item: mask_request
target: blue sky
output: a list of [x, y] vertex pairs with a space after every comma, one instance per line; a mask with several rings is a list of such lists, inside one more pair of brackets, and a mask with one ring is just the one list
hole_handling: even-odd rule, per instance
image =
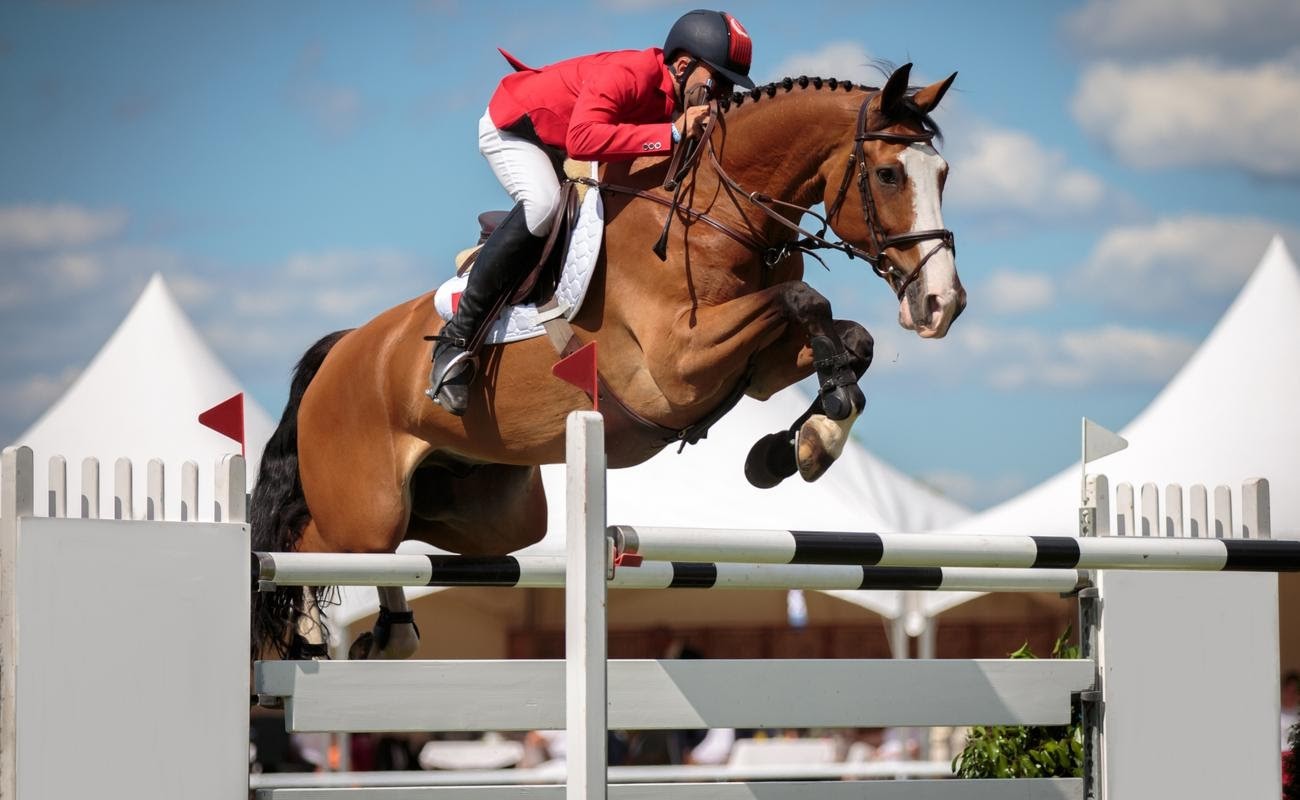
[[[379, 3], [11, 2], [0, 5], [0, 361], [0, 442], [16, 437], [66, 388], [112, 331], [153, 271], [162, 271], [186, 310], [257, 400], [278, 416], [293, 361], [323, 332], [357, 324], [449, 275], [452, 255], [473, 240], [476, 212], [508, 202], [477, 153], [476, 122], [505, 66], [496, 45], [538, 65], [593, 50], [658, 46], [675, 17], [697, 4], [642, 0], [571, 3], [474, 3], [446, 0]], [[959, 267], [971, 304], [946, 340], [925, 343], [897, 327], [893, 297], [862, 265], [832, 258], [830, 273], [810, 269], [809, 281], [832, 299], [837, 316], [861, 320], [877, 336], [877, 360], [864, 382], [871, 408], [856, 429], [859, 440], [885, 459], [976, 507], [990, 505], [1038, 482], [1076, 457], [1080, 415], [1119, 428], [1141, 410], [1187, 358], [1224, 310], [1276, 231], [1300, 253], [1300, 4], [1287, 0], [1086, 0], [1077, 2], [748, 2], [730, 7], [755, 37], [755, 78], [811, 74], [881, 82], [872, 60], [913, 61], [918, 82], [961, 72], [939, 113], [951, 168], [944, 222], [957, 233]]]

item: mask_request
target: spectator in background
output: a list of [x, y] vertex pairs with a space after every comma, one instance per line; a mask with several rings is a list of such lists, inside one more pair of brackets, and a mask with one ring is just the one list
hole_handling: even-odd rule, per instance
[[911, 734], [911, 729], [874, 727], [852, 728], [843, 760], [851, 762], [915, 760], [919, 755], [919, 743]]
[[[666, 763], [681, 764], [691, 763], [689, 759], [691, 753], [706, 737], [707, 731], [699, 729], [668, 731], [666, 744], [667, 754]], [[670, 643], [664, 655], [665, 659], [679, 659], [696, 660], [702, 659], [704, 653], [679, 639]]]
[[718, 765], [727, 763], [736, 739], [736, 730], [732, 728], [714, 728], [708, 730], [701, 741], [692, 747], [684, 754], [683, 763], [695, 765]]
[[1281, 713], [1280, 717], [1281, 727], [1281, 748], [1285, 751], [1288, 747], [1288, 736], [1290, 729], [1300, 721], [1300, 673], [1293, 670], [1287, 672], [1283, 677], [1281, 687]]

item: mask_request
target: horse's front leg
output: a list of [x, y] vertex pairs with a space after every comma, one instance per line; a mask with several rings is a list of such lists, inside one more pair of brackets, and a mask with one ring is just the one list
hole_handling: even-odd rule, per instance
[[[658, 386], [670, 402], [677, 406], [695, 405], [726, 390], [737, 374], [751, 371], [751, 395], [763, 391], [756, 385], [769, 382], [774, 374], [765, 351], [783, 348], [792, 340], [810, 353], [806, 361], [820, 375], [819, 399], [825, 415], [839, 421], [855, 415], [866, 403], [856, 384], [855, 355], [847, 349], [831, 313], [830, 301], [803, 281], [789, 281], [713, 306], [695, 307], [681, 316], [660, 348], [647, 348], [648, 363]], [[791, 377], [784, 386], [808, 374]]]
[[761, 398], [816, 371], [819, 379], [818, 401], [794, 426], [781, 453], [775, 444], [770, 447], [772, 457], [785, 460], [764, 483], [749, 476], [756, 485], [774, 486], [797, 469], [806, 480], [816, 480], [839, 454], [853, 420], [865, 406], [865, 399], [856, 382], [870, 363], [872, 342], [865, 330], [853, 323], [837, 323], [832, 319], [830, 301], [803, 281], [790, 281], [714, 306], [694, 308], [679, 319], [662, 349], [647, 350], [648, 362], [660, 390], [673, 405], [694, 405], [725, 390], [723, 384], [747, 369], [751, 372], [750, 394]]
[[[819, 368], [818, 361], [825, 362], [812, 343], [813, 337], [804, 332], [793, 331], [759, 354], [749, 394], [762, 400], [817, 371], [821, 380], [818, 395], [809, 408], [788, 429], [764, 436], [752, 448], [745, 464], [746, 478], [758, 488], [771, 488], [798, 471], [805, 480], [812, 481], [821, 476], [840, 455], [848, 439], [852, 424], [865, 405], [860, 389], [854, 399], [852, 414], [845, 416], [829, 413], [826, 401], [828, 397], [834, 401], [843, 378], [827, 369]], [[874, 339], [859, 323], [838, 319], [834, 325], [837, 340], [843, 344], [854, 382], [853, 389], [872, 363]], [[843, 361], [843, 356], [837, 356], [831, 363], [837, 365]]]

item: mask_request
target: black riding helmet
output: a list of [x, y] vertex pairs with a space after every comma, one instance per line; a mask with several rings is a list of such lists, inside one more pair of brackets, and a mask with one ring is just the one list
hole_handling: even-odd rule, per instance
[[684, 15], [672, 26], [662, 50], [667, 58], [675, 52], [683, 51], [712, 67], [716, 72], [737, 86], [753, 89], [754, 83], [748, 76], [752, 55], [752, 41], [748, 33], [736, 18], [724, 12], [705, 10], [695, 10]]

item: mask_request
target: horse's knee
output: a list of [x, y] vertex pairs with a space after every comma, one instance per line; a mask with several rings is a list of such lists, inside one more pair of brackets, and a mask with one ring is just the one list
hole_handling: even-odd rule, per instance
[[836, 322], [837, 333], [846, 348], [852, 356], [854, 370], [858, 377], [862, 376], [871, 365], [874, 355], [874, 338], [862, 325], [851, 321], [842, 320]]
[[802, 321], [808, 321], [818, 319], [828, 319], [831, 314], [831, 305], [829, 299], [808, 284], [802, 281], [791, 281], [786, 287], [782, 297], [787, 311], [792, 318]]

